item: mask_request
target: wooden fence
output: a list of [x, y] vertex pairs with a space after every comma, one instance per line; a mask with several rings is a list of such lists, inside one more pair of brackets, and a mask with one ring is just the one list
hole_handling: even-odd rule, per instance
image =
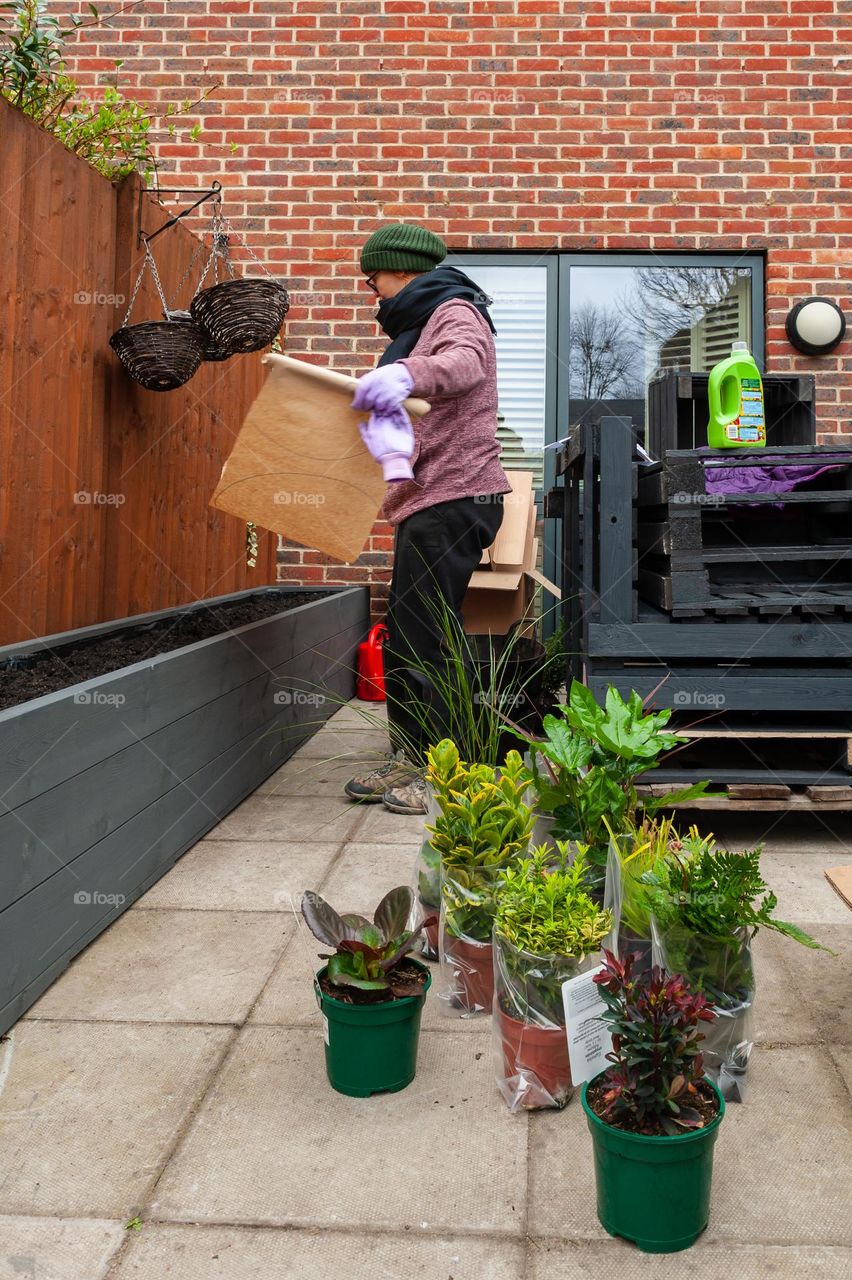
[[[168, 393], [148, 392], [127, 376], [107, 342], [121, 324], [143, 255], [137, 231], [153, 232], [167, 219], [167, 211], [145, 192], [138, 175], [114, 185], [0, 97], [0, 467], [0, 645], [275, 582], [277, 536], [259, 529], [257, 565], [246, 566], [245, 523], [208, 505], [242, 419], [264, 380], [261, 352], [203, 365], [187, 385]], [[153, 248], [169, 305], [187, 306], [196, 278], [194, 270], [176, 299], [173, 294], [199, 242], [183, 222], [157, 239]], [[147, 271], [130, 322], [163, 318], [154, 282]]]

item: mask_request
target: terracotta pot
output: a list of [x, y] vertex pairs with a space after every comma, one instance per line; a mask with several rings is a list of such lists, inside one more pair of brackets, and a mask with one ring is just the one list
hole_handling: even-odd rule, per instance
[[455, 994], [450, 1003], [468, 1013], [491, 1014], [494, 988], [493, 947], [490, 942], [478, 942], [459, 938], [446, 930], [441, 934], [441, 960], [453, 968]]
[[543, 1028], [515, 1019], [498, 1006], [496, 1013], [497, 1029], [501, 1039], [504, 1071], [507, 1080], [521, 1076], [514, 1090], [517, 1106], [527, 1109], [566, 1105], [573, 1093], [565, 1028]]

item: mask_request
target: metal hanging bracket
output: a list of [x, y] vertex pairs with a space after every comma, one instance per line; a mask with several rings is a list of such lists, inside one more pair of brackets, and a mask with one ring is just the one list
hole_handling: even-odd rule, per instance
[[222, 199], [222, 187], [219, 181], [215, 179], [210, 188], [165, 188], [157, 187], [149, 194], [168, 194], [195, 195], [199, 196], [192, 204], [178, 214], [172, 217], [156, 231], [150, 235], [144, 232], [141, 226], [141, 216], [138, 231], [137, 245], [144, 240], [149, 244], [158, 236], [191, 213], [202, 204], [211, 199], [220, 204]]

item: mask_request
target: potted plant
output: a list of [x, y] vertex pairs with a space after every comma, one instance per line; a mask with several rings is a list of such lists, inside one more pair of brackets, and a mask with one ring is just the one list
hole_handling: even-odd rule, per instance
[[682, 841], [667, 839], [664, 854], [655, 858], [638, 876], [633, 873], [630, 853], [621, 862], [620, 924], [653, 937], [657, 960], [670, 972], [678, 972], [711, 1003], [718, 1018], [708, 1035], [704, 1053], [707, 1072], [729, 1100], [742, 1100], [752, 1045], [751, 1016], [755, 992], [751, 944], [759, 927], [772, 930], [811, 948], [821, 948], [819, 943], [797, 925], [774, 918], [777, 899], [763, 879], [760, 869], [761, 847], [740, 853], [717, 848], [713, 837], [699, 838], [694, 829]]
[[560, 842], [556, 859], [546, 843], [533, 849], [529, 860], [501, 871], [493, 938], [495, 982], [493, 1034], [498, 1087], [511, 1110], [565, 1106], [573, 1094], [562, 992], [562, 982], [582, 971], [589, 956], [596, 954], [612, 925], [612, 915], [595, 904], [583, 888], [585, 854], [582, 848], [571, 864], [567, 844]]
[[641, 810], [653, 815], [663, 808], [706, 794], [707, 782], [700, 782], [660, 797], [639, 798], [635, 778], [658, 766], [660, 756], [686, 740], [665, 727], [671, 715], [670, 709], [646, 713], [640, 695], [634, 691], [626, 702], [615, 687], [609, 687], [603, 709], [582, 682], [572, 681], [568, 703], [559, 705], [560, 716], [548, 715], [543, 720], [544, 739], [529, 738], [536, 813], [552, 816], [551, 837], [581, 842], [588, 847], [587, 875], [589, 890], [602, 896], [609, 837], [604, 818], [617, 830]]
[[388, 892], [374, 911], [372, 922], [358, 914], [339, 914], [316, 893], [304, 893], [301, 903], [302, 916], [316, 938], [335, 952], [319, 957], [327, 962], [315, 975], [315, 992], [323, 1017], [327, 1074], [332, 1087], [346, 1095], [364, 1097], [379, 1092], [395, 1092], [407, 1086], [415, 1076], [422, 1002], [431, 983], [430, 971], [409, 955], [426, 920], [410, 931], [407, 926], [412, 907], [412, 891], [405, 885]]
[[632, 955], [620, 960], [605, 950], [605, 964], [594, 978], [606, 1006], [604, 1016], [612, 1033], [612, 1050], [606, 1057], [614, 1065], [584, 1085], [581, 1097], [594, 1147], [598, 1218], [607, 1232], [634, 1242], [644, 1252], [674, 1252], [691, 1246], [708, 1223], [714, 1145], [726, 1106], [717, 1087], [703, 1076], [702, 1027], [716, 1017], [703, 995], [690, 990], [681, 975], [668, 976], [658, 967], [635, 974]]
[[447, 979], [450, 1004], [468, 1014], [490, 1012], [493, 998], [492, 926], [495, 914], [499, 872], [527, 851], [534, 814], [524, 800], [530, 777], [518, 752], [509, 751], [503, 768], [462, 762], [455, 744], [447, 738], [428, 751], [427, 779], [434, 790], [439, 811], [433, 824], [427, 824], [433, 846], [441, 860], [441, 914], [439, 948]]

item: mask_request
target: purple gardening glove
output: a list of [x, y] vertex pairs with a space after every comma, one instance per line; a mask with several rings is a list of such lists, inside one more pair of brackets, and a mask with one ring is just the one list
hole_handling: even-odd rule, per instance
[[368, 410], [384, 415], [398, 408], [408, 398], [413, 386], [413, 379], [405, 366], [399, 363], [392, 363], [369, 372], [358, 379], [352, 407], [359, 410]]
[[412, 425], [404, 409], [397, 408], [387, 413], [372, 412], [368, 422], [359, 424], [360, 434], [372, 457], [382, 464], [385, 481], [413, 480], [413, 474], [410, 459], [414, 451], [415, 443]]

